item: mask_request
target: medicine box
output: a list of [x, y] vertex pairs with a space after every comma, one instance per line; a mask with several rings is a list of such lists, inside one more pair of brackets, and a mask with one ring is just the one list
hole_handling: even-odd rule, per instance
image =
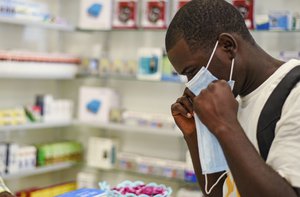
[[250, 29], [254, 29], [254, 0], [233, 0], [232, 2], [233, 6], [235, 6], [239, 11], [242, 15], [245, 21], [246, 26]]
[[292, 16], [291, 12], [287, 11], [270, 11], [269, 14], [269, 18], [270, 30], [284, 30], [282, 31], [291, 30], [292, 28]]
[[132, 29], [133, 28], [137, 28], [138, 24], [138, 0], [116, 0], [114, 1], [113, 20], [113, 28], [128, 28]]
[[106, 191], [101, 190], [97, 189], [81, 188], [83, 189], [80, 189], [73, 191], [57, 196], [58, 197], [106, 197], [107, 195], [106, 196]]
[[149, 28], [162, 29], [167, 27], [169, 18], [169, 1], [167, 0], [142, 0], [142, 11], [141, 26], [145, 28]]
[[112, 11], [112, 6], [113, 0], [81, 0], [80, 3], [79, 24], [78, 23], [79, 28], [83, 29], [96, 30], [107, 30], [111, 29]]
[[163, 50], [160, 48], [140, 48], [138, 51], [138, 65], [137, 78], [143, 80], [160, 80], [162, 75], [162, 62]]
[[109, 122], [109, 114], [111, 109], [119, 107], [120, 103], [119, 102], [119, 95], [114, 90], [109, 88], [93, 87], [84, 86], [80, 88], [79, 93], [79, 109], [78, 113], [79, 113], [78, 117], [80, 121], [85, 122], [93, 122], [97, 123], [100, 122], [105, 123]]
[[88, 166], [97, 168], [102, 169], [111, 169], [115, 167], [116, 163], [117, 155], [116, 157], [117, 147], [117, 141], [113, 139], [96, 137], [91, 137], [90, 139], [89, 137], [88, 147], [87, 164]]

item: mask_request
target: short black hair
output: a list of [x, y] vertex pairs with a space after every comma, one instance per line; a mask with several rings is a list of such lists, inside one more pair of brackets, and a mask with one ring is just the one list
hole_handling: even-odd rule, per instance
[[191, 51], [193, 52], [201, 48], [205, 50], [211, 49], [217, 41], [218, 37], [221, 33], [235, 33], [241, 36], [245, 40], [252, 44], [256, 43], [255, 42], [249, 31], [241, 14], [236, 8], [229, 3], [224, 0], [192, 0], [180, 9], [176, 14], [172, 20], [167, 31], [165, 40], [166, 50], [169, 51], [179, 40], [183, 38], [187, 43]]

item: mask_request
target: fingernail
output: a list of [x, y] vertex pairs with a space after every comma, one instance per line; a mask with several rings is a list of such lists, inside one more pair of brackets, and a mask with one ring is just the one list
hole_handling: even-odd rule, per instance
[[187, 113], [187, 117], [190, 118], [193, 116], [189, 113]]

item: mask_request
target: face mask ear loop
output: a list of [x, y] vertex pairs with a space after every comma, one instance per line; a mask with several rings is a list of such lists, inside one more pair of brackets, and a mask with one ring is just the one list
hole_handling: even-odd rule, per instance
[[211, 187], [208, 191], [208, 181], [207, 174], [205, 174], [205, 193], [208, 195], [211, 193], [214, 188], [219, 182], [227, 173], [228, 172], [224, 172], [218, 179]]
[[229, 79], [230, 82], [232, 80], [233, 70], [235, 61], [233, 57], [231, 65], [231, 69]]
[[212, 61], [212, 59], [216, 50], [218, 45], [218, 41], [217, 41], [212, 52], [212, 53], [206, 66], [206, 68], [207, 70], [209, 66], [211, 61]]

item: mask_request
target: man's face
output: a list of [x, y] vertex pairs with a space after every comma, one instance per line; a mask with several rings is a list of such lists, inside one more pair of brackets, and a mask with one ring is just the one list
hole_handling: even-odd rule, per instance
[[174, 68], [177, 72], [177, 73], [181, 75], [185, 75], [187, 77], [188, 81], [192, 79], [201, 68], [202, 66], [206, 66], [209, 56], [201, 51], [202, 50], [197, 50], [196, 52], [192, 53], [189, 48], [187, 44], [184, 40], [185, 39], [180, 39], [172, 49], [168, 51], [168, 57]]
[[[198, 50], [192, 53], [184, 39], [180, 39], [173, 48], [168, 51], [168, 57], [173, 66], [177, 72], [181, 75], [185, 75], [189, 82], [193, 78], [202, 67], [207, 65], [212, 52], [208, 52], [205, 50], [198, 49]], [[229, 80], [230, 71], [231, 67], [231, 60], [227, 60], [227, 64], [225, 59], [227, 55], [220, 50], [216, 50], [214, 54], [211, 62], [208, 69], [215, 77], [219, 79], [223, 79], [227, 81]]]

